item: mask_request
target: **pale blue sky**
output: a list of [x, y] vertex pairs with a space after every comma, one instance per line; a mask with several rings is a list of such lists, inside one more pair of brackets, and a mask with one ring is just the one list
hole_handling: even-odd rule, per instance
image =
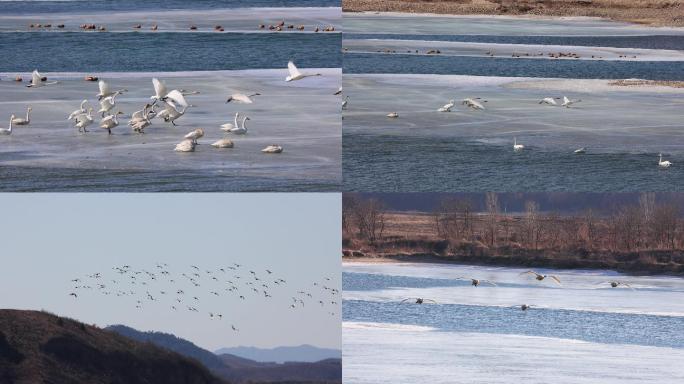
[[[3, 266], [0, 272], [0, 308], [43, 309], [99, 326], [121, 323], [138, 329], [169, 332], [209, 349], [241, 345], [264, 347], [307, 344], [340, 349], [341, 338], [340, 309], [331, 304], [324, 308], [315, 301], [296, 311], [290, 308], [291, 296], [300, 290], [327, 293], [312, 284], [319, 281], [340, 290], [341, 194], [240, 194], [0, 194]], [[273, 289], [273, 298], [251, 297], [242, 301], [228, 293], [220, 297], [202, 296], [198, 309], [222, 313], [226, 321], [214, 321], [205, 313], [196, 314], [183, 309], [175, 312], [161, 299], [138, 310], [132, 297], [105, 296], [94, 291], [83, 291], [77, 300], [67, 295], [74, 290], [69, 280], [96, 272], [102, 273], [104, 279], [120, 277], [111, 268], [115, 266], [131, 265], [133, 269], [154, 271], [156, 262], [168, 263], [173, 274], [189, 273], [191, 263], [205, 269], [217, 269], [235, 262], [264, 275], [267, 268], [287, 281], [285, 288]], [[158, 291], [175, 289], [171, 283], [156, 282], [157, 286], [144, 287], [160, 298]], [[213, 290], [207, 282], [198, 292]], [[235, 324], [241, 331], [233, 333], [229, 324]], [[141, 286], [136, 296], [145, 297]], [[325, 283], [324, 277], [333, 278]]]

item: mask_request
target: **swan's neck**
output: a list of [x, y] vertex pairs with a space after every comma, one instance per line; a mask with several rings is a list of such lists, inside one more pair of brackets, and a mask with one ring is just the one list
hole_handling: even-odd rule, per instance
[[234, 119], [234, 125], [236, 128], [239, 127], [238, 120], [238, 115], [240, 114], [236, 113]]
[[246, 129], [246, 125], [247, 117], [244, 117], [242, 121], [242, 127], [245, 131]]
[[27, 123], [30, 119], [30, 109], [27, 109], [26, 117]]
[[8, 131], [10, 134], [12, 131], [13, 125], [12, 120], [14, 119], [10, 119]]

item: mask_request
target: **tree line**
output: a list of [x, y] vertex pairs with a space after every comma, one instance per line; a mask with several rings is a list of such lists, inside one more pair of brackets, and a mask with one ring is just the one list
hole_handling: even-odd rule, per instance
[[[680, 250], [684, 244], [684, 225], [681, 215], [681, 208], [678, 204], [669, 202], [656, 202], [655, 193], [644, 193], [639, 196], [638, 203], [620, 205], [607, 214], [600, 214], [590, 209], [567, 214], [551, 211], [541, 212], [537, 202], [530, 200], [526, 202], [524, 212], [513, 214], [501, 213], [497, 193], [485, 193], [484, 210], [476, 210], [477, 205], [471, 199], [455, 195], [442, 199], [431, 214], [435, 237], [455, 247], [462, 243], [478, 241], [491, 248], [507, 246], [516, 246], [537, 250], [547, 249], [564, 250], [604, 250], [624, 252], [651, 250]], [[344, 194], [342, 222], [344, 235], [363, 240], [371, 244], [380, 244], [385, 238], [385, 231], [388, 219], [386, 206], [378, 198], [366, 198], [353, 194]]]

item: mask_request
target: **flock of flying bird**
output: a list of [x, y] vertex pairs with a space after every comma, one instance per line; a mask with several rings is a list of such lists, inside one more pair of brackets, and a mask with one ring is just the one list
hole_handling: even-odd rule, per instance
[[[184, 311], [202, 314], [212, 320], [224, 320], [230, 322], [232, 331], [240, 331], [224, 311], [230, 309], [234, 319], [238, 318], [235, 304], [247, 300], [264, 300], [265, 305], [286, 305], [292, 310], [298, 310], [310, 305], [326, 311], [329, 315], [334, 316], [339, 312], [339, 290], [333, 287], [334, 281], [329, 277], [325, 277], [306, 288], [290, 288], [290, 284], [284, 279], [276, 276], [270, 269], [259, 271], [252, 270], [238, 263], [211, 269], [201, 268], [195, 265], [191, 265], [179, 272], [165, 263], [156, 263], [155, 267], [150, 269], [137, 269], [128, 265], [116, 266], [111, 269], [113, 275], [97, 272], [69, 280], [74, 289], [68, 295], [76, 299], [81, 295], [91, 293], [98, 293], [104, 296], [116, 296], [130, 299], [130, 304], [140, 311], [149, 306], [155, 309], [162, 306], [173, 312]], [[217, 307], [217, 300], [221, 302], [221, 307]]]
[[[533, 275], [536, 281], [542, 281], [548, 278], [552, 280], [559, 285], [562, 285], [559, 277], [555, 275], [540, 274], [530, 269], [529, 271], [523, 272], [519, 275]], [[492, 286], [497, 286], [497, 284], [491, 281], [466, 277], [457, 277], [456, 280], [470, 280], [473, 287], [476, 287], [484, 283], [486, 283]], [[412, 302], [416, 304], [432, 303], [437, 304], [436, 300], [417, 297], [412, 297], [401, 300], [400, 303]], [[629, 284], [621, 281], [612, 280], [598, 283], [597, 285], [603, 285], [608, 284], [613, 288], [617, 288], [623, 286], [628, 288], [634, 290]], [[523, 304], [519, 306], [522, 311], [530, 309], [533, 305]]]
[[[540, 104], [569, 108], [573, 105], [582, 101], [581, 99], [571, 99], [566, 96], [561, 97], [546, 97], [537, 102]], [[483, 103], [488, 101], [478, 97], [471, 98], [469, 97], [462, 100], [461, 104], [473, 110], [484, 110], [486, 109]], [[452, 99], [448, 103], [437, 109], [437, 112], [450, 112], [456, 106], [456, 102]], [[658, 166], [661, 168], [668, 168], [673, 164], [669, 160], [663, 160], [662, 153], [659, 156]], [[522, 152], [526, 147], [522, 144], [518, 144], [516, 136], [514, 138], [513, 148], [514, 152]], [[342, 109], [347, 110], [349, 103], [349, 96], [346, 96], [342, 103]], [[581, 147], [574, 150], [573, 153], [578, 154], [582, 154], [586, 153], [586, 147]], [[387, 118], [398, 118], [399, 114], [396, 112], [391, 112], [386, 115]], [[555, 100], [562, 100], [560, 103]]]
[[[168, 90], [165, 84], [157, 78], [152, 78], [155, 94], [150, 97], [151, 101], [145, 104], [142, 108], [131, 115], [128, 124], [135, 133], [144, 133], [145, 128], [152, 124], [152, 119], [157, 118], [176, 126], [175, 121], [185, 115], [186, 111], [194, 105], [188, 103], [186, 96], [199, 94], [200, 92], [181, 89]], [[96, 113], [100, 115], [101, 119], [99, 123], [100, 128], [108, 130], [109, 135], [120, 123], [118, 116], [124, 114], [117, 109], [117, 96], [126, 93], [126, 89], [114, 90], [107, 81], [100, 80], [98, 84], [100, 92], [96, 95], [100, 106]], [[210, 145], [218, 148], [234, 148], [234, 143], [227, 135], [245, 135], [248, 131], [246, 123], [250, 119], [249, 115], [240, 117], [239, 111], [235, 116], [233, 121], [220, 125], [220, 129], [226, 136]], [[81, 103], [79, 108], [73, 111], [67, 118], [80, 133], [88, 133], [87, 128], [95, 122], [94, 109], [85, 98]], [[175, 151], [182, 152], [193, 152], [200, 138], [204, 136], [205, 132], [203, 128], [198, 128], [186, 134], [181, 142], [175, 146]], [[11, 115], [9, 128], [0, 128], [0, 135], [12, 135], [13, 126], [25, 126], [30, 124], [30, 113], [32, 109], [29, 105], [25, 119]], [[286, 82], [301, 80], [308, 77], [321, 76], [320, 72], [314, 74], [301, 72], [291, 60], [288, 64], [288, 75], [285, 79]], [[261, 93], [244, 94], [240, 93], [234, 93], [228, 97], [226, 103], [235, 103], [250, 104], [254, 102], [253, 98]], [[27, 87], [35, 88], [60, 83], [56, 81], [50, 82], [35, 69], [32, 74], [31, 82]], [[262, 149], [262, 153], [275, 154], [283, 152], [283, 146], [276, 144], [272, 144]]]

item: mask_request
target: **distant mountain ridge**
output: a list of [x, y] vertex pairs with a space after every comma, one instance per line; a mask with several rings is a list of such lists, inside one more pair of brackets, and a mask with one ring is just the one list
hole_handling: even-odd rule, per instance
[[[261, 362], [230, 354], [217, 355], [201, 348], [190, 342], [174, 335], [160, 332], [142, 332], [123, 325], [113, 325], [106, 329], [131, 339], [156, 345], [194, 359], [201, 363], [216, 375], [233, 383], [305, 383], [309, 384], [340, 383], [342, 372], [341, 358], [333, 359], [321, 359], [315, 362], [290, 362], [283, 364], [279, 364], [272, 362]], [[307, 350], [320, 350], [308, 345]]]
[[341, 351], [336, 349], [331, 349], [321, 348], [305, 344], [298, 346], [286, 346], [269, 349], [265, 349], [253, 347], [246, 347], [242, 346], [230, 348], [222, 348], [214, 352], [219, 355], [230, 354], [252, 360], [263, 362], [275, 362], [279, 363], [288, 362], [315, 362], [327, 359], [341, 359]]

